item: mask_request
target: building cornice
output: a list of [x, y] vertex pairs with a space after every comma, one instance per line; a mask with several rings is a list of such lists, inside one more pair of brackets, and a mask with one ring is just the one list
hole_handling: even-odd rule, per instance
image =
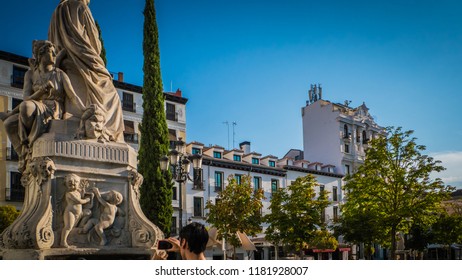
[[268, 167], [265, 166], [248, 164], [243, 162], [237, 162], [231, 161], [224, 159], [216, 159], [207, 157], [203, 159], [203, 165], [205, 165], [230, 169], [252, 172], [263, 174], [283, 177], [287, 175], [285, 169]]
[[287, 166], [283, 166], [283, 170], [284, 169], [288, 171], [296, 171], [311, 174], [321, 175], [331, 177], [339, 178], [343, 178], [345, 176], [342, 174], [338, 174], [320, 171], [308, 169], [300, 167], [294, 166], [289, 166], [285, 165]]

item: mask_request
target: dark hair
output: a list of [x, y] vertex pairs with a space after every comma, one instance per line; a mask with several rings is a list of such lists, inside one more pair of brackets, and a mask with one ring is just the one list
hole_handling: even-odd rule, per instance
[[204, 225], [196, 222], [193, 222], [182, 228], [179, 235], [180, 239], [185, 239], [188, 245], [190, 251], [196, 254], [199, 254], [205, 251], [206, 247], [209, 237], [208, 233]]

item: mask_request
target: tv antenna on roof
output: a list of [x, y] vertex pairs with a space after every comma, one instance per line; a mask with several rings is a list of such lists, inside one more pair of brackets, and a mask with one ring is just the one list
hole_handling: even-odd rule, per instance
[[229, 143], [230, 145], [229, 140], [229, 122], [227, 121], [225, 121], [222, 123], [227, 125], [227, 130], [228, 134], [227, 138], [228, 144], [227, 148], [228, 146], [228, 151], [229, 149]]
[[235, 127], [237, 124], [237, 122], [233, 121], [232, 126], [233, 124], [233, 150], [235, 147]]

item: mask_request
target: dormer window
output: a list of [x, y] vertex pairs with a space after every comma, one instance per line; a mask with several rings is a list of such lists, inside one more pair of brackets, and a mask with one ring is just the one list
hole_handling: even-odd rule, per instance
[[275, 167], [276, 165], [275, 161], [271, 161], [271, 159], [268, 163], [269, 166], [271, 167]]
[[233, 158], [234, 161], [241, 162], [241, 156], [239, 155], [234, 155]]
[[213, 153], [213, 157], [219, 159], [223, 158], [222, 157], [222, 153], [220, 152], [214, 151]]
[[252, 164], [259, 164], [259, 159], [257, 158], [252, 158]]
[[192, 148], [192, 153], [193, 155], [197, 154], [201, 154], [201, 149], [197, 148]]

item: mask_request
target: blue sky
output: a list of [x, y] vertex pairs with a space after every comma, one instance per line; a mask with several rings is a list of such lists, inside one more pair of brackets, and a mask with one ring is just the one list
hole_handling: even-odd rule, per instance
[[[291, 148], [302, 148], [302, 129], [300, 109], [305, 104], [310, 83], [322, 83], [324, 99], [336, 102], [351, 100], [351, 106], [356, 107], [365, 102], [378, 123], [383, 126], [399, 126], [414, 130], [419, 144], [426, 145], [429, 154], [443, 161], [448, 170], [440, 175], [447, 183], [462, 187], [462, 175], [459, 170], [462, 163], [462, 127], [458, 110], [462, 99], [462, 2], [454, 0], [349, 1], [273, 0], [157, 0], [156, 4], [160, 41], [162, 74], [165, 90], [180, 88], [189, 100], [187, 107], [187, 140], [228, 147], [227, 127], [223, 121], [235, 122], [235, 142], [252, 141], [252, 149], [265, 155], [272, 154], [281, 157]], [[142, 85], [142, 37], [144, 0], [110, 1], [92, 0], [90, 6], [94, 16], [101, 26], [107, 54], [109, 71], [124, 72], [126, 82]], [[3, 3], [0, 13], [0, 49], [30, 57], [32, 39], [46, 39], [50, 16], [59, 1], [25, 1]]]

